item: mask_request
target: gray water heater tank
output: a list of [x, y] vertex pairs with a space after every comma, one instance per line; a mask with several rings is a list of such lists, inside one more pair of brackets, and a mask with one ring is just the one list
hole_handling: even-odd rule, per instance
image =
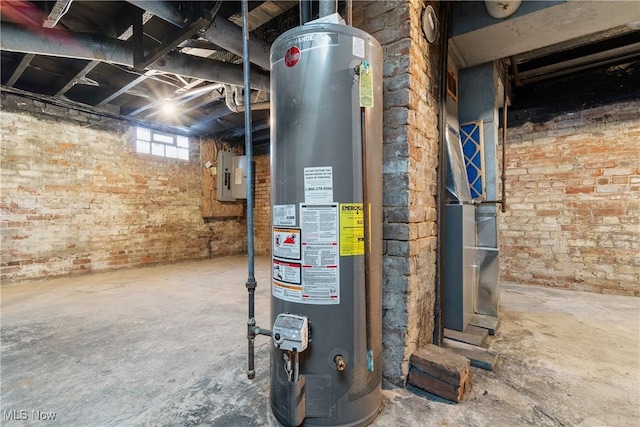
[[330, 425], [356, 426], [369, 424], [376, 416], [381, 406], [382, 352], [382, 313], [381, 304], [382, 248], [382, 50], [375, 38], [360, 30], [346, 25], [312, 23], [287, 31], [274, 42], [271, 49], [271, 121], [272, 286], [271, 319], [274, 329], [271, 353], [271, 405], [276, 418], [285, 425]]

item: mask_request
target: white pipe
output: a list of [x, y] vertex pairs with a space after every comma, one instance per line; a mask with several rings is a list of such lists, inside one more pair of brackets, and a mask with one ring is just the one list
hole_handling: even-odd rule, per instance
[[[234, 87], [230, 85], [224, 85], [225, 93], [225, 102], [228, 109], [235, 113], [245, 112], [245, 104], [239, 104], [237, 100], [238, 96], [238, 87]], [[270, 101], [251, 103], [251, 110], [264, 110], [270, 108]], [[231, 95], [233, 92], [233, 96]]]

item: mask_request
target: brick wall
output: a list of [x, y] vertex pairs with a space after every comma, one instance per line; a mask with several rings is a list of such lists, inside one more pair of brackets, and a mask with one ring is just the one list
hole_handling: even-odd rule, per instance
[[[421, 15], [427, 3], [420, 0], [404, 1], [376, 1], [368, 3], [354, 2], [354, 25], [372, 34], [383, 45], [384, 59], [384, 143], [383, 196], [384, 212], [383, 351], [383, 374], [387, 380], [403, 386], [407, 373], [409, 356], [420, 346], [431, 342], [434, 324], [434, 313], [437, 228], [436, 191], [438, 156], [438, 93], [440, 53], [437, 46], [428, 44], [421, 30]], [[441, 3], [431, 2], [436, 11], [440, 11]]]
[[123, 122], [2, 93], [2, 173], [1, 220], [2, 244], [1, 277], [3, 282], [24, 280], [204, 258], [211, 255], [236, 253], [246, 250], [246, 240], [237, 237], [245, 235], [244, 221], [223, 221], [205, 224], [201, 217], [200, 165], [198, 140], [192, 140], [191, 162], [135, 154], [133, 145], [134, 129]]
[[255, 196], [254, 203], [254, 249], [257, 254], [270, 254], [271, 236], [270, 174], [270, 158], [269, 154], [256, 154], [254, 161], [255, 169], [254, 192]]
[[627, 295], [640, 295], [640, 101], [570, 113], [542, 124], [529, 124], [509, 129], [507, 141], [507, 212], [500, 221], [501, 273], [503, 281]]

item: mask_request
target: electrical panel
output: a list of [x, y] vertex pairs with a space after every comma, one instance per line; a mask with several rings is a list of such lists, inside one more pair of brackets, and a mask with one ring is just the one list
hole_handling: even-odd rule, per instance
[[217, 201], [235, 201], [238, 199], [246, 199], [246, 187], [247, 167], [246, 156], [237, 156], [232, 153], [220, 151], [217, 156], [216, 178], [217, 192]]
[[232, 196], [237, 199], [246, 199], [247, 195], [246, 178], [247, 180], [247, 163], [246, 156], [234, 156], [233, 161], [233, 178], [231, 186]]
[[217, 174], [216, 178], [217, 192], [217, 201], [234, 201], [236, 200], [232, 193], [233, 165], [234, 153], [219, 151], [217, 157]]

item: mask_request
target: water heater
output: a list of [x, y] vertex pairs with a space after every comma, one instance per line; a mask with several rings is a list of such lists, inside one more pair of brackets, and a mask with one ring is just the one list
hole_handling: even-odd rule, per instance
[[271, 49], [271, 120], [272, 274], [271, 320], [273, 325], [271, 355], [271, 405], [276, 418], [285, 425], [365, 425], [375, 418], [381, 405], [382, 351], [381, 328], [382, 226], [382, 49], [373, 37], [358, 29], [340, 24], [312, 23], [287, 31], [274, 42]]

